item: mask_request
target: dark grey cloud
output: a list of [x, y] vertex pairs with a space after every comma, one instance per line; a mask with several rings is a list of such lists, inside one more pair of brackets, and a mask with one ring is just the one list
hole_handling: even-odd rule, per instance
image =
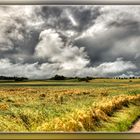
[[47, 25], [45, 26], [49, 26], [52, 27], [56, 29], [60, 29], [64, 31], [65, 30], [75, 30], [79, 32], [81, 32], [86, 29], [91, 25], [93, 25], [96, 19], [100, 14], [100, 8], [96, 6], [43, 6], [40, 8], [38, 8], [35, 10], [38, 16], [39, 16], [44, 20]]
[[[117, 27], [108, 27], [110, 28], [99, 35], [91, 36], [86, 36], [78, 39], [74, 41], [74, 44], [81, 47], [82, 46], [86, 46], [86, 49], [93, 63], [100, 62], [108, 61], [110, 60], [114, 60], [119, 57], [123, 57], [127, 60], [129, 60], [134, 59], [134, 58], [136, 54], [139, 50], [139, 38], [140, 32], [137, 28], [137, 32], [134, 31], [130, 29], [125, 29], [125, 27], [115, 28]], [[133, 41], [133, 46], [132, 44]]]
[[140, 46], [139, 48], [140, 40], [140, 6], [99, 6], [95, 5], [81, 6], [39, 6], [0, 6], [0, 56], [0, 75], [22, 76], [26, 76], [30, 78], [47, 78], [57, 74], [62, 74], [66, 76], [106, 76], [127, 75], [125, 76], [134, 75], [139, 75], [140, 65], [139, 63], [140, 59]]
[[74, 44], [78, 46], [86, 46], [86, 50], [91, 59], [92, 65], [98, 65], [106, 61], [115, 61], [115, 59], [122, 57], [127, 61], [131, 60], [132, 61], [139, 67], [139, 50], [140, 52], [139, 43], [140, 28], [139, 13], [139, 7], [135, 6], [122, 6], [124, 7], [118, 6], [105, 6], [100, 10], [102, 14], [100, 15], [96, 21], [96, 24], [95, 24], [87, 30], [79, 37], [74, 41]]

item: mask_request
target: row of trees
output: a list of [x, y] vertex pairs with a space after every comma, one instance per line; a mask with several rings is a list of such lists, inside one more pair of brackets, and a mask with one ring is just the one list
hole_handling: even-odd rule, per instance
[[140, 77], [114, 77], [116, 78], [112, 77], [87, 77], [89, 76], [85, 77], [81, 78], [83, 77], [66, 77], [62, 75], [56, 75], [53, 77], [49, 79], [52, 80], [64, 80], [73, 79], [77, 79], [79, 81], [84, 81], [88, 82], [89, 80], [96, 79], [114, 79], [112, 78], [117, 79], [140, 79]]
[[140, 79], [140, 77], [116, 77], [113, 79]]
[[17, 76], [12, 77], [2, 76], [0, 76], [0, 80], [8, 80], [21, 81], [25, 81], [29, 79], [25, 77], [15, 77]]
[[85, 78], [78, 77], [66, 77], [62, 75], [56, 75], [53, 77], [49, 79], [52, 80], [63, 80], [76, 79], [79, 81], [84, 81], [89, 82], [87, 81], [94, 79], [91, 77], [83, 77]]
[[[62, 75], [56, 75], [53, 77], [49, 79], [52, 80], [62, 80], [77, 79], [79, 81], [84, 81], [89, 82], [89, 80], [96, 79], [114, 79], [112, 78], [117, 79], [140, 79], [140, 77], [87, 77], [89, 76], [85, 77], [66, 77]], [[22, 81], [26, 81], [29, 79], [25, 77], [15, 77], [17, 76], [12, 77], [4, 76], [0, 76], [0, 80], [7, 80]]]

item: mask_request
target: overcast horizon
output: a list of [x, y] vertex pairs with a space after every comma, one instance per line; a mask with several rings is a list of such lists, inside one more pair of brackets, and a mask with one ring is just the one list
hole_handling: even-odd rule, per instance
[[66, 76], [67, 77], [75, 77], [96, 76], [100, 77], [113, 76], [139, 76], [140, 74], [140, 6], [104, 5], [60, 6], [26, 5], [26, 6], [21, 5], [19, 6], [0, 6], [0, 75], [5, 76], [10, 76], [27, 77], [33, 79], [46, 79], [52, 77], [57, 74]]

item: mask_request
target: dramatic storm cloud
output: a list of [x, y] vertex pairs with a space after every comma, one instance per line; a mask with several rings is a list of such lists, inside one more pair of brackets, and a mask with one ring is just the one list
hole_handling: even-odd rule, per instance
[[9, 76], [24, 76], [33, 79], [43, 78], [46, 79], [58, 74], [66, 76], [79, 76], [83, 77], [88, 76], [139, 76], [140, 74], [140, 35], [140, 6], [106, 6], [91, 5], [85, 6], [40, 6], [34, 5], [32, 6], [0, 6], [0, 75]]

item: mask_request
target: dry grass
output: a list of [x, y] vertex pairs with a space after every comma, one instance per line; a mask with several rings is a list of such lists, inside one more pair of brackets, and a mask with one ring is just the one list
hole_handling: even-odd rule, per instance
[[96, 127], [98, 127], [99, 123], [101, 120], [106, 121], [108, 121], [111, 114], [117, 110], [120, 109], [125, 106], [128, 106], [129, 103], [137, 101], [140, 101], [140, 95], [132, 96], [128, 96], [123, 95], [115, 97], [111, 100], [107, 100], [103, 99], [103, 101], [98, 105], [90, 108], [85, 111], [86, 110], [77, 110], [71, 114], [68, 114], [62, 118], [56, 118], [52, 120], [49, 122], [43, 123], [41, 127], [40, 125], [37, 129], [37, 130], [42, 131], [91, 131], [95, 130]]
[[113, 80], [107, 79], [103, 80], [97, 79], [99, 80], [94, 80], [88, 83], [86, 83], [81, 86], [75, 85], [77, 86], [68, 86], [64, 85], [60, 86], [48, 86], [40, 87], [34, 86], [36, 87], [26, 86], [14, 86], [0, 87], [0, 131], [20, 131], [18, 132], [25, 131], [73, 131], [95, 131], [102, 126], [102, 121], [108, 122], [114, 113], [118, 111], [123, 109], [123, 107], [129, 107], [129, 104], [134, 103], [137, 101], [140, 102], [140, 89], [139, 80], [134, 81], [130, 82], [128, 80], [120, 81]]

